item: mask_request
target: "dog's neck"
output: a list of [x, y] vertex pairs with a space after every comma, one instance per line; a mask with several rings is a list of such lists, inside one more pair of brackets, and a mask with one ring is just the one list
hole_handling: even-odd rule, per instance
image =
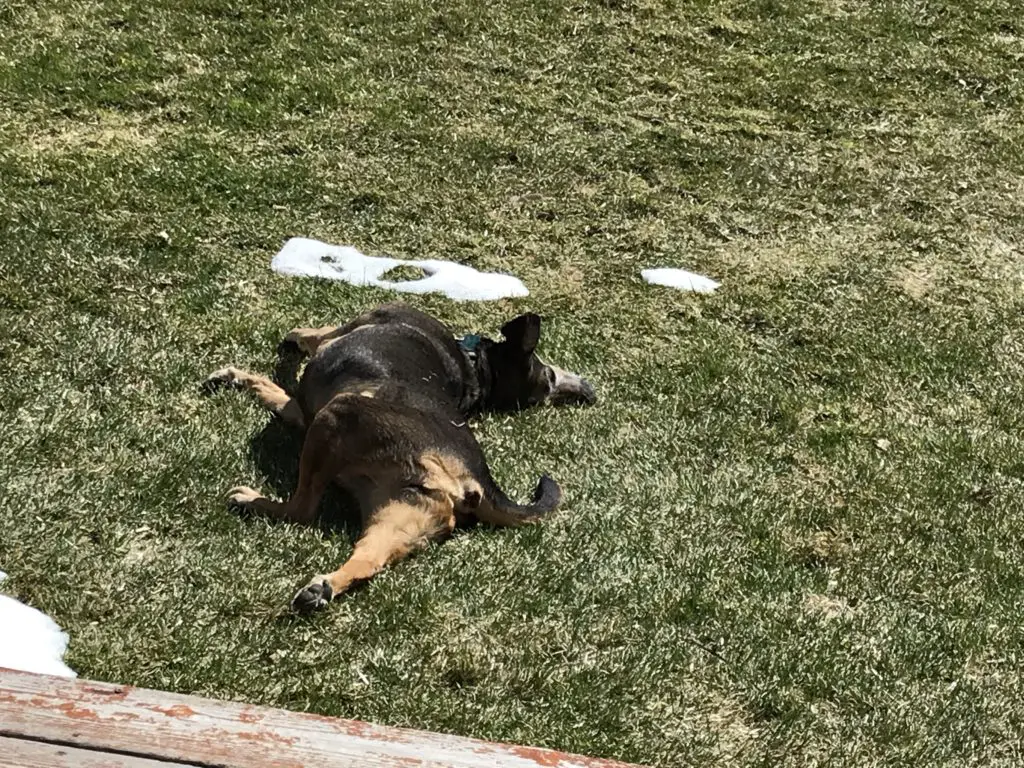
[[476, 335], [469, 335], [462, 338], [459, 342], [459, 347], [463, 354], [466, 361], [468, 374], [466, 378], [463, 396], [459, 406], [462, 413], [466, 415], [472, 415], [487, 409], [492, 387], [492, 373], [487, 354], [488, 348], [494, 343], [490, 340]]

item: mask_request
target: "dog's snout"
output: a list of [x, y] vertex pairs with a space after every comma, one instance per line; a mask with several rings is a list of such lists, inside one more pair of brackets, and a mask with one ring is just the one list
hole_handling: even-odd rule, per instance
[[583, 404], [587, 405], [594, 404], [597, 400], [596, 392], [591, 383], [577, 375], [552, 366], [551, 368], [555, 375], [554, 385], [548, 398], [548, 402], [555, 405], [564, 404]]
[[580, 389], [580, 395], [584, 404], [590, 405], [596, 403], [597, 399], [596, 391], [591, 383], [584, 379], [580, 379], [581, 384]]

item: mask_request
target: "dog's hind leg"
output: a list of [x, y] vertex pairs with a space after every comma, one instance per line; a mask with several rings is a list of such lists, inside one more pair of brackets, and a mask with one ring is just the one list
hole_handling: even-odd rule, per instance
[[315, 420], [305, 436], [299, 463], [299, 475], [296, 490], [286, 502], [275, 501], [246, 486], [235, 487], [229, 493], [229, 504], [263, 513], [280, 520], [308, 524], [313, 522], [319, 502], [334, 476], [333, 470], [338, 466], [338, 457], [332, 452], [329, 442], [325, 442], [325, 432], [331, 428], [322, 421]]
[[275, 369], [274, 378], [286, 390], [293, 391], [297, 388], [299, 367], [304, 359], [314, 355], [322, 346], [368, 324], [365, 316], [340, 326], [325, 326], [318, 328], [304, 328], [300, 327], [292, 329], [279, 344], [277, 349], [278, 359]]
[[314, 577], [292, 600], [292, 608], [303, 613], [324, 607], [333, 599], [357, 583], [367, 581], [386, 567], [403, 559], [413, 552], [426, 546], [429, 541], [449, 535], [456, 525], [451, 503], [424, 496], [415, 502], [393, 501], [386, 504], [371, 516], [349, 559], [335, 572]]
[[[354, 319], [339, 326], [325, 326], [318, 328], [310, 328], [298, 327], [291, 330], [279, 345], [279, 353], [296, 350], [307, 356], [312, 356], [324, 344], [353, 332], [363, 327], [391, 322], [401, 322], [403, 317], [408, 315], [412, 310], [399, 302], [389, 304], [365, 312]], [[440, 326], [442, 332], [447, 333], [446, 329]]]
[[366, 326], [374, 324], [376, 315], [371, 312], [364, 314], [349, 322], [339, 326], [325, 326], [318, 328], [294, 328], [287, 334], [278, 347], [279, 356], [295, 349], [305, 356], [313, 356], [322, 345], [335, 340]]
[[279, 354], [282, 350], [291, 349], [296, 349], [305, 356], [312, 356], [323, 343], [334, 338], [338, 338], [353, 329], [351, 323], [341, 326], [326, 326], [318, 328], [306, 328], [298, 327], [291, 330], [284, 338], [279, 346]]
[[204, 388], [209, 392], [221, 387], [243, 388], [251, 391], [261, 405], [288, 423], [301, 429], [305, 427], [305, 420], [298, 402], [289, 396], [287, 392], [268, 378], [247, 372], [229, 365], [212, 373], [204, 383]]
[[284, 521], [308, 524], [313, 522], [319, 502], [326, 488], [327, 482], [318, 475], [310, 475], [303, 473], [300, 465], [299, 484], [294, 494], [285, 502], [277, 501], [264, 496], [257, 491], [247, 486], [240, 486], [230, 489], [228, 501], [231, 505], [260, 512], [277, 519]]

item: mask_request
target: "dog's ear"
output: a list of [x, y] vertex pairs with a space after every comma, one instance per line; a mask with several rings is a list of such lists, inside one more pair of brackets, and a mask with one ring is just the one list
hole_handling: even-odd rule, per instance
[[537, 346], [540, 336], [541, 320], [540, 316], [534, 313], [528, 313], [519, 316], [505, 323], [501, 329], [502, 334], [509, 343], [522, 350], [525, 355], [531, 354]]

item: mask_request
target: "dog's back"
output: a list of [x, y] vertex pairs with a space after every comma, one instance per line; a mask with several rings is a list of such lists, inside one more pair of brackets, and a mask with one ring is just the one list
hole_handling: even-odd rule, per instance
[[434, 318], [404, 305], [386, 305], [363, 315], [349, 324], [349, 329], [321, 345], [307, 365], [299, 384], [298, 399], [308, 421], [337, 394], [356, 389], [367, 391], [386, 383], [386, 391], [380, 395], [415, 403], [421, 409], [441, 412], [447, 416], [456, 417], [471, 377], [470, 364], [448, 329]]

